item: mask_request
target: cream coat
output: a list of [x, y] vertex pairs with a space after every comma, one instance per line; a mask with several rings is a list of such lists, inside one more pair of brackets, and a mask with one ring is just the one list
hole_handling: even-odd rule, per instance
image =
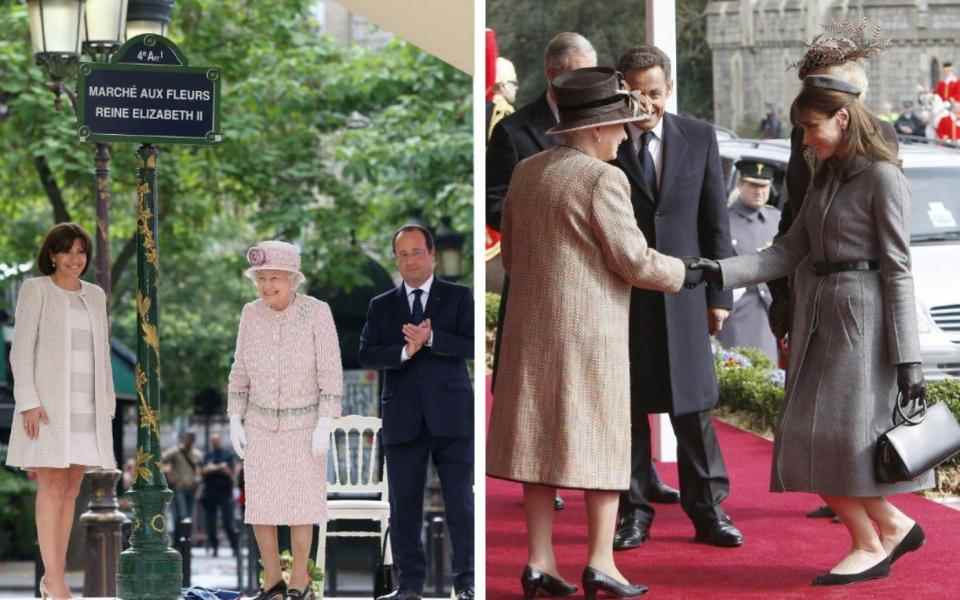
[[681, 261], [650, 249], [634, 218], [628, 181], [622, 170], [561, 145], [521, 162], [514, 173], [504, 206], [502, 250], [503, 264], [511, 279], [487, 450], [488, 474], [501, 478], [573, 488], [619, 490], [628, 487], [630, 460], [630, 400], [628, 322], [631, 286], [676, 293], [682, 286], [685, 270]]
[[[69, 299], [67, 293], [53, 283], [49, 276], [28, 279], [21, 285], [16, 310], [15, 333], [10, 356], [14, 379], [15, 412], [6, 464], [23, 468], [45, 467], [64, 468], [69, 466], [70, 413], [69, 382], [71, 370]], [[112, 425], [116, 404], [110, 358], [109, 335], [104, 291], [93, 283], [81, 282], [81, 299], [86, 305], [91, 319], [94, 349], [94, 366], [96, 434], [102, 469], [116, 468], [113, 452]], [[28, 439], [24, 430], [22, 412], [40, 406], [44, 408], [50, 420], [49, 424], [41, 424], [37, 440]]]

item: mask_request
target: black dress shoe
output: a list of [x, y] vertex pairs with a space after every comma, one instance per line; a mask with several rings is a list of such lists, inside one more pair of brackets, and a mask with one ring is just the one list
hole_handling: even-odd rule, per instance
[[558, 597], [570, 596], [577, 592], [577, 587], [568, 583], [562, 579], [558, 578], [527, 565], [521, 576], [521, 583], [524, 594], [524, 600], [531, 600], [540, 592], [544, 595]]
[[475, 591], [473, 587], [469, 587], [461, 590], [456, 594], [456, 600], [475, 600]]
[[675, 504], [680, 503], [681, 499], [680, 492], [677, 490], [661, 482], [659, 482], [649, 487], [646, 495], [649, 501], [653, 503], [668, 504]]
[[287, 584], [281, 579], [277, 584], [266, 590], [261, 588], [256, 596], [254, 596], [252, 600], [285, 600], [287, 592]]
[[626, 550], [638, 547], [650, 538], [650, 523], [642, 521], [632, 516], [628, 516], [623, 519], [617, 529], [614, 536], [613, 545], [613, 550]]
[[694, 525], [696, 531], [695, 540], [696, 542], [708, 544], [721, 547], [737, 547], [743, 545], [743, 535], [733, 524], [731, 520], [725, 517], [715, 520]]
[[807, 518], [832, 518], [837, 517], [835, 513], [828, 505], [823, 505], [805, 514]]
[[889, 574], [892, 555], [887, 557], [872, 567], [861, 572], [853, 574], [840, 574], [826, 573], [818, 576], [812, 581], [812, 585], [817, 586], [844, 585], [864, 581], [887, 577]]
[[596, 600], [598, 592], [602, 591], [611, 596], [622, 598], [635, 598], [644, 594], [649, 590], [646, 586], [639, 584], [624, 584], [595, 569], [586, 566], [582, 575], [582, 583], [586, 600]]
[[399, 589], [388, 594], [378, 597], [377, 600], [422, 600], [422, 594], [416, 592], [405, 590], [399, 590]]
[[904, 554], [918, 549], [925, 543], [925, 535], [922, 529], [916, 522], [913, 527], [891, 552], [890, 557], [890, 563], [891, 565]]
[[554, 499], [554, 510], [559, 511], [565, 509], [565, 502], [561, 496], [557, 494]]

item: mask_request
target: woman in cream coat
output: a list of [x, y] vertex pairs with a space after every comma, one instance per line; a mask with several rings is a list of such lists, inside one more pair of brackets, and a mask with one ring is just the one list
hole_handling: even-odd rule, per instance
[[560, 578], [552, 546], [553, 503], [556, 488], [584, 489], [587, 506], [589, 539], [588, 560], [582, 575], [585, 596], [592, 600], [600, 590], [619, 597], [635, 597], [646, 592], [645, 586], [630, 584], [614, 565], [612, 551], [619, 492], [629, 485], [630, 409], [627, 325], [631, 286], [676, 293], [685, 282], [685, 263], [650, 249], [634, 218], [626, 175], [605, 162], [614, 158], [625, 135], [623, 123], [645, 119], [637, 106], [640, 99], [622, 90], [622, 78], [613, 69], [602, 67], [568, 71], [551, 82], [560, 110], [560, 124], [548, 133], [560, 136], [560, 145], [522, 161], [514, 172], [504, 206], [502, 248], [503, 264], [512, 281], [500, 355], [502, 370], [497, 379], [487, 447], [487, 475], [523, 483], [528, 537], [528, 564], [521, 577], [524, 597], [572, 595], [577, 589]]
[[75, 502], [85, 472], [93, 468], [115, 469], [111, 423], [116, 407], [109, 347], [109, 334], [104, 291], [100, 288], [79, 279], [87, 269], [90, 238], [82, 228], [72, 223], [62, 223], [52, 228], [45, 238], [37, 260], [37, 268], [44, 276], [27, 280], [21, 286], [16, 309], [15, 334], [10, 357], [14, 376], [15, 413], [6, 464], [35, 472], [37, 478], [36, 525], [45, 574], [40, 585], [43, 597], [66, 598], [72, 597], [64, 579], [66, 552], [75, 510]]

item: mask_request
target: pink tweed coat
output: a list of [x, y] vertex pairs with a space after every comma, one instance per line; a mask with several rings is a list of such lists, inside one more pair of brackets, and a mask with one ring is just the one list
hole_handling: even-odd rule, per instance
[[283, 431], [315, 427], [318, 416], [340, 417], [343, 380], [338, 338], [331, 311], [327, 303], [299, 293], [289, 307], [283, 311], [274, 311], [261, 300], [248, 303], [242, 310], [233, 366], [229, 375], [228, 413], [243, 417], [246, 425], [274, 431]]
[[247, 442], [244, 464], [246, 488], [245, 523], [265, 525], [300, 525], [322, 523], [326, 517], [326, 456], [314, 457], [311, 453], [312, 432], [319, 416], [340, 417], [343, 382], [338, 337], [329, 305], [314, 298], [298, 294], [287, 310], [275, 311], [260, 300], [246, 304], [242, 311], [233, 366], [230, 375], [228, 413], [244, 417]]

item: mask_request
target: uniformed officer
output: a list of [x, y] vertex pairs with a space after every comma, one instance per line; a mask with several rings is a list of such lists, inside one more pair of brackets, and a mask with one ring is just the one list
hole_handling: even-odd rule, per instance
[[[770, 245], [777, 232], [781, 211], [768, 205], [774, 172], [770, 164], [757, 159], [745, 157], [734, 164], [738, 171], [737, 197], [730, 207], [729, 213], [731, 238], [735, 254], [740, 255], [756, 253]], [[766, 283], [734, 290], [734, 307], [717, 338], [725, 348], [750, 347], [761, 349], [776, 365], [777, 359], [777, 344], [768, 324], [767, 313], [772, 299]]]

